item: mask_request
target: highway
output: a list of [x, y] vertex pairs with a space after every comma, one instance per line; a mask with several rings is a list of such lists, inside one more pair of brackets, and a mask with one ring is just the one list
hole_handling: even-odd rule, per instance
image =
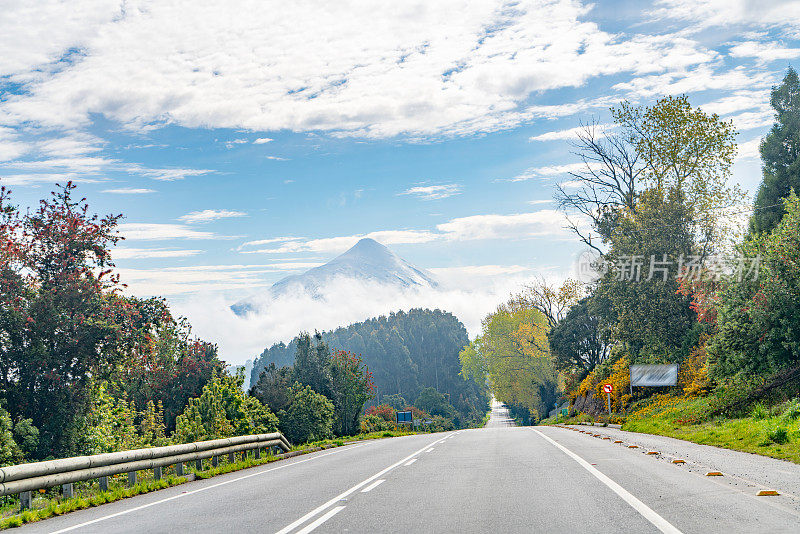
[[175, 487], [24, 526], [18, 532], [132, 533], [137, 532], [291, 533], [448, 532], [634, 532], [703, 533], [800, 532], [800, 499], [787, 488], [779, 487], [780, 496], [756, 497], [756, 491], [769, 481], [770, 470], [783, 472], [781, 480], [800, 480], [800, 466], [725, 450], [731, 457], [758, 463], [762, 477], [757, 483], [736, 476], [706, 477], [703, 470], [713, 466], [674, 464], [671, 456], [646, 454], [646, 449], [604, 438], [603, 429], [581, 427], [584, 433], [562, 427], [514, 427], [504, 406], [495, 403], [487, 428], [369, 441], [323, 451]]

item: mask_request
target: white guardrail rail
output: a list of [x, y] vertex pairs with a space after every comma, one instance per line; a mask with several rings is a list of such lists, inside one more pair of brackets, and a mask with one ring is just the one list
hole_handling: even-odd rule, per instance
[[153, 469], [155, 479], [161, 479], [161, 471], [164, 466], [174, 465], [178, 476], [184, 476], [184, 462], [195, 461], [197, 470], [202, 469], [202, 459], [212, 458], [212, 465], [217, 466], [219, 456], [227, 454], [232, 463], [235, 453], [254, 450], [254, 458], [260, 458], [262, 449], [275, 447], [287, 453], [292, 446], [281, 433], [242, 436], [161, 447], [139, 449], [8, 466], [0, 468], [0, 495], [20, 494], [23, 509], [30, 507], [31, 491], [62, 485], [65, 497], [73, 497], [72, 483], [99, 478], [100, 490], [108, 490], [108, 476], [128, 473], [128, 485], [135, 485], [137, 471]]

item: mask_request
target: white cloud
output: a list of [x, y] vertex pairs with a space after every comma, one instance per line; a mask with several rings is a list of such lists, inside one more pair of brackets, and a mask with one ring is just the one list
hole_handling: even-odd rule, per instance
[[794, 21], [800, 20], [800, 3], [796, 0], [762, 0], [758, 1], [746, 0], [660, 0], [656, 2], [659, 7], [653, 11], [652, 15], [659, 18], [669, 18], [693, 22], [696, 30], [716, 26], [725, 26], [737, 24], [750, 25], [755, 25], [763, 27], [776, 26], [795, 26]]
[[[249, 242], [240, 246], [238, 250], [244, 253], [284, 254], [305, 252], [336, 253], [346, 250], [354, 245], [361, 239], [370, 238], [386, 245], [428, 243], [438, 241], [464, 241], [484, 239], [524, 239], [549, 235], [559, 237], [563, 235], [566, 222], [562, 213], [556, 210], [540, 210], [535, 212], [505, 215], [498, 214], [478, 215], [451, 219], [447, 222], [437, 225], [435, 230], [386, 230], [354, 235], [304, 240], [300, 238], [276, 238]], [[244, 251], [245, 247], [272, 243], [281, 243], [277, 247]]]
[[[586, 126], [580, 126], [572, 128], [548, 132], [530, 137], [528, 141], [545, 141], [568, 140], [576, 140], [578, 135], [586, 130]], [[600, 134], [615, 127], [614, 125], [608, 124], [597, 124], [593, 126], [596, 132]]]
[[418, 186], [412, 187], [404, 191], [401, 195], [413, 195], [424, 200], [435, 200], [447, 198], [461, 193], [461, 186], [457, 184], [444, 184], [442, 185]]
[[184, 225], [175, 224], [153, 223], [125, 223], [118, 225], [119, 232], [128, 240], [158, 240], [181, 239], [219, 239], [220, 237], [210, 232], [199, 231]]
[[510, 179], [501, 179], [497, 181], [505, 181], [516, 182], [527, 181], [536, 178], [545, 178], [579, 172], [586, 169], [586, 164], [582, 162], [567, 164], [542, 166], [529, 168]]
[[174, 258], [195, 256], [205, 252], [201, 250], [184, 250], [160, 248], [151, 248], [149, 249], [139, 248], [117, 247], [112, 250], [112, 256], [115, 260], [124, 259], [138, 259], [161, 258]]
[[755, 138], [748, 141], [738, 144], [737, 159], [755, 159], [760, 158], [760, 153], [759, 149], [761, 141], [761, 138]]
[[765, 63], [777, 60], [788, 60], [800, 57], [800, 49], [784, 47], [777, 43], [773, 42], [745, 41], [730, 48], [730, 55], [734, 57], [753, 57]]
[[265, 144], [270, 142], [274, 140], [272, 138], [268, 138], [264, 137], [266, 138], [258, 138], [253, 141], [253, 144]]
[[224, 209], [218, 210], [206, 209], [208, 210], [197, 211], [191, 212], [178, 218], [181, 221], [189, 223], [204, 223], [226, 218], [231, 218], [246, 217], [247, 213], [239, 211], [229, 210]]
[[[526, 271], [500, 267], [494, 276], [486, 276], [489, 270], [478, 267], [476, 275], [454, 272], [444, 273], [443, 284], [439, 289], [401, 289], [346, 279], [340, 279], [326, 287], [321, 297], [313, 298], [303, 293], [290, 293], [276, 300], [264, 299], [262, 309], [258, 312], [240, 318], [229, 309], [232, 301], [217, 293], [205, 293], [193, 295], [187, 299], [174, 300], [172, 306], [176, 313], [186, 316], [193, 326], [193, 332], [202, 338], [219, 344], [221, 357], [230, 363], [240, 363], [255, 356], [273, 343], [281, 341], [288, 342], [301, 331], [328, 330], [379, 315], [415, 307], [437, 308], [451, 312], [464, 323], [471, 337], [479, 332], [481, 320], [529, 280]], [[244, 287], [251, 283], [247, 278], [236, 278], [234, 283], [222, 276], [209, 283], [221, 286], [237, 284]], [[199, 278], [193, 284], [199, 287], [210, 282]], [[463, 287], [475, 287], [479, 289], [470, 290]]]
[[120, 188], [116, 189], [107, 189], [102, 191], [103, 193], [118, 194], [123, 194], [127, 195], [132, 194], [134, 195], [139, 194], [144, 194], [155, 193], [157, 190], [142, 188]]
[[99, 178], [90, 178], [78, 174], [68, 173], [32, 173], [30, 174], [13, 174], [0, 176], [0, 183], [7, 185], [15, 185], [24, 186], [49, 183], [50, 184], [58, 183], [63, 185], [70, 181], [77, 183], [96, 183], [106, 181]]
[[556, 210], [541, 210], [536, 212], [505, 215], [493, 214], [472, 216], [453, 219], [449, 222], [437, 225], [437, 229], [444, 234], [447, 239], [459, 241], [485, 239], [523, 239], [533, 237], [549, 235], [563, 235], [566, 222], [562, 213]]
[[265, 156], [266, 159], [277, 161], [288, 161], [288, 159], [286, 158], [275, 156]]
[[715, 70], [713, 66], [705, 64], [691, 69], [679, 69], [660, 74], [656, 74], [638, 77], [616, 84], [614, 88], [623, 91], [627, 91], [644, 98], [660, 97], [669, 94], [686, 94], [709, 90], [731, 91], [758, 88], [766, 91], [775, 81], [774, 74], [740, 66], [724, 71]]
[[[580, 86], [589, 78], [630, 73], [641, 75], [683, 69], [712, 60], [717, 55], [692, 40], [673, 35], [609, 34], [585, 19], [592, 8], [573, 0], [522, 0], [511, 7], [501, 0], [471, 4], [458, 0], [404, 2], [377, 11], [369, 4], [243, 3], [234, 11], [228, 5], [177, 0], [141, 3], [121, 9], [115, 5], [71, 4], [69, 17], [47, 14], [38, 20], [25, 4], [6, 6], [3, 29], [12, 29], [5, 56], [23, 58], [0, 64], [0, 75], [12, 73], [25, 90], [9, 96], [0, 106], [5, 122], [72, 128], [87, 125], [92, 114], [99, 114], [133, 129], [167, 125], [241, 128], [250, 131], [328, 131], [369, 137], [459, 135], [512, 127], [529, 119], [567, 109], [530, 102], [543, 91]], [[303, 20], [303, 30], [284, 22]], [[226, 36], [224, 45], [210, 36]], [[56, 61], [72, 49], [69, 60]], [[52, 12], [63, 15], [61, 6]], [[571, 109], [586, 109], [575, 103]]]

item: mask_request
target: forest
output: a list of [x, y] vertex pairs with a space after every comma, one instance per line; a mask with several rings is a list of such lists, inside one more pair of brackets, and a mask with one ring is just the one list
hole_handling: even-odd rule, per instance
[[[361, 355], [373, 378], [375, 386], [374, 399], [367, 404], [375, 406], [384, 403], [387, 397], [398, 396], [409, 401], [410, 406], [427, 387], [445, 396], [454, 409], [453, 417], [455, 426], [468, 426], [482, 420], [488, 409], [488, 400], [485, 384], [464, 381], [460, 375], [459, 352], [469, 341], [466, 329], [452, 314], [438, 310], [414, 309], [407, 312], [397, 312], [319, 334], [318, 338], [331, 348]], [[251, 384], [256, 384], [263, 371], [269, 369], [271, 373], [278, 372], [281, 367], [292, 365], [302, 336], [287, 344], [279, 343], [264, 350], [253, 364]]]

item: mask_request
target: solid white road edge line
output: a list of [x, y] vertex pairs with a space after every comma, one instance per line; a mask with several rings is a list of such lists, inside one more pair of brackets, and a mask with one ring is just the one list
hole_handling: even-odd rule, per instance
[[375, 480], [414, 457], [433, 445], [435, 445], [444, 440], [448, 436], [441, 438], [434, 442], [425, 446], [363, 481], [336, 496], [331, 499], [280, 530], [275, 534], [286, 534], [316, 515], [329, 508], [352, 493]]
[[385, 481], [385, 479], [379, 479], [374, 482], [360, 491], [363, 493], [365, 493], [370, 491]]
[[313, 522], [308, 525], [296, 534], [308, 534], [326, 521], [346, 507], [344, 506], [339, 506], [334, 508], [333, 508], [325, 514]]
[[416, 459], [418, 458], [412, 458], [412, 459], [405, 463], [404, 466], [409, 466], [418, 460]]
[[[262, 475], [270, 472], [318, 459], [327, 456], [366, 445], [367, 444], [363, 443], [355, 446], [349, 446], [301, 460], [289, 463], [254, 473], [221, 482], [198, 489], [185, 492], [157, 501], [118, 512], [82, 523], [51, 532], [50, 534], [61, 534], [67, 532], [113, 518], [177, 499], [249, 478]], [[179, 486], [171, 486], [174, 488]]]
[[573, 459], [579, 464], [607, 486], [663, 533], [668, 534], [682, 534], [680, 530], [678, 529], [649, 507], [618, 484], [597, 469], [588, 462], [573, 452], [536, 429], [532, 430]]

